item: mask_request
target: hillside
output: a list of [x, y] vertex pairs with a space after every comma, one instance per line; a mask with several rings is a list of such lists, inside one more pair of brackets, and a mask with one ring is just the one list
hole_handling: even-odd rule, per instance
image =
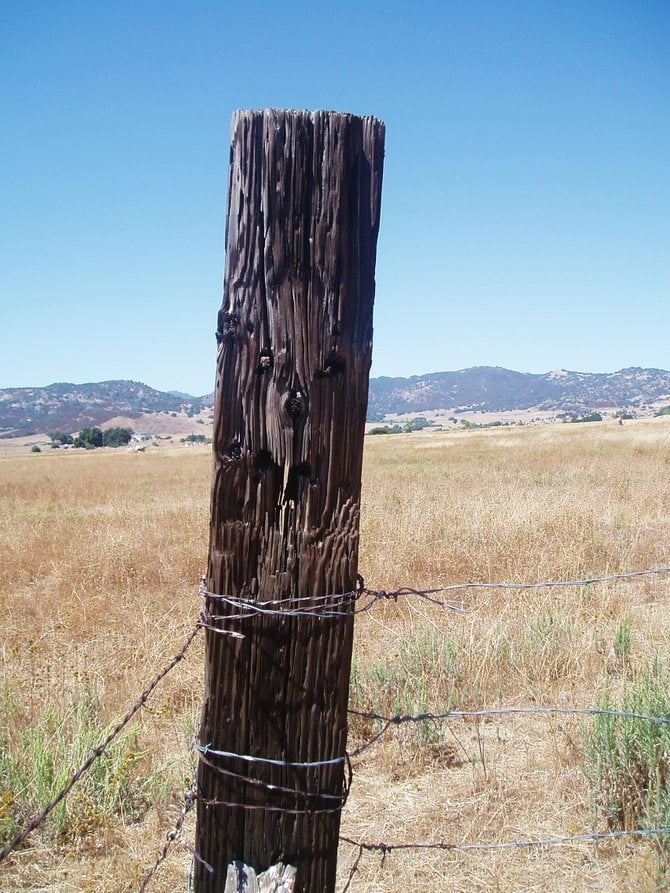
[[[636, 410], [643, 406], [670, 402], [670, 372], [658, 369], [629, 368], [612, 373], [590, 373], [562, 371], [540, 374], [521, 373], [498, 367], [476, 367], [458, 371], [434, 373], [406, 378], [371, 378], [368, 414], [369, 420], [380, 420], [388, 414], [419, 413], [438, 410], [498, 412], [527, 409], [560, 412], [580, 412], [607, 407]], [[137, 382], [121, 380], [82, 384], [59, 383], [40, 388], [0, 389], [0, 437], [15, 437], [61, 430], [73, 433], [85, 426], [104, 425], [121, 417], [148, 431], [147, 414], [175, 413], [189, 417], [212, 405], [213, 396], [196, 397], [181, 393], [159, 391]]]
[[475, 367], [453, 372], [441, 372], [407, 378], [383, 377], [371, 380], [368, 416], [371, 420], [381, 419], [387, 414], [417, 413], [434, 410], [475, 410], [495, 412], [535, 408], [539, 410], [570, 411], [596, 410], [604, 407], [633, 408], [670, 400], [670, 372], [657, 369], [628, 368], [612, 373], [591, 373], [560, 371], [543, 374], [521, 373], [498, 367]]
[[82, 384], [58, 383], [39, 388], [0, 389], [0, 436], [9, 437], [58, 431], [75, 432], [86, 426], [99, 426], [120, 416], [140, 419], [145, 413], [196, 413], [207, 405], [207, 399], [159, 391], [138, 382], [120, 380]]

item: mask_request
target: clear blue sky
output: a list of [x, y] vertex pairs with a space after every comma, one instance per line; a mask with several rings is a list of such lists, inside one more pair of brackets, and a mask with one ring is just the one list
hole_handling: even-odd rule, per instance
[[203, 394], [213, 389], [216, 315], [221, 299], [229, 125], [235, 108], [326, 108], [380, 117], [387, 127], [382, 223], [378, 253], [373, 375], [406, 375], [489, 364], [535, 373], [558, 368], [609, 372], [630, 365], [670, 368], [670, 6], [666, 0], [447, 0], [326, 2], [207, 2], [172, 0], [0, 0], [0, 388], [130, 378], [160, 388]]

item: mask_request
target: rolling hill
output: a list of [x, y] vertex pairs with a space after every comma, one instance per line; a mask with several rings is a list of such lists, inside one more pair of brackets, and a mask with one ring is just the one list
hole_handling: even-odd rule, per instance
[[99, 426], [116, 417], [138, 418], [144, 414], [165, 412], [188, 413], [197, 412], [211, 403], [211, 398], [200, 398], [187, 395], [163, 392], [134, 381], [118, 380], [83, 384], [58, 383], [36, 388], [0, 389], [0, 436], [9, 437], [58, 431], [75, 432], [86, 426]]
[[521, 373], [498, 367], [475, 367], [453, 372], [441, 372], [407, 378], [377, 378], [371, 380], [368, 416], [372, 421], [382, 419], [386, 414], [419, 413], [434, 410], [473, 410], [496, 412], [534, 408], [559, 412], [580, 412], [607, 407], [636, 408], [670, 399], [670, 372], [657, 369], [630, 368], [611, 373], [592, 373], [561, 371], [539, 374]]
[[[582, 412], [607, 408], [635, 409], [670, 401], [670, 372], [658, 369], [630, 368], [611, 373], [572, 372], [563, 370], [541, 374], [521, 373], [498, 367], [475, 367], [467, 369], [402, 378], [381, 377], [370, 379], [368, 419], [381, 420], [387, 415], [444, 410], [498, 412], [533, 408], [558, 412]], [[174, 413], [191, 415], [212, 406], [213, 395], [196, 397], [181, 393], [163, 392], [134, 381], [120, 380], [83, 384], [57, 383], [45, 387], [0, 389], [0, 437], [11, 437], [58, 431], [76, 432], [85, 426], [100, 426], [117, 417], [144, 419], [147, 413]]]

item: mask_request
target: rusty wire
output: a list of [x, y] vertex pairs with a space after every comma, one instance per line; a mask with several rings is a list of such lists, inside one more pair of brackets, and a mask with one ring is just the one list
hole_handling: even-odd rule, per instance
[[325, 619], [367, 612], [380, 601], [398, 601], [403, 598], [414, 596], [457, 614], [469, 614], [464, 606], [455, 605], [438, 597], [441, 593], [471, 590], [536, 590], [563, 587], [576, 587], [656, 575], [670, 574], [670, 567], [661, 566], [654, 568], [567, 580], [553, 580], [529, 583], [517, 582], [468, 582], [424, 589], [406, 586], [393, 590], [375, 590], [366, 587], [363, 579], [359, 574], [356, 589], [350, 592], [307, 597], [289, 596], [280, 599], [262, 600], [250, 597], [214, 593], [206, 589], [203, 580], [198, 591], [200, 596], [207, 601], [229, 606], [237, 611], [227, 615], [216, 615], [208, 611], [203, 614], [203, 625], [214, 632], [240, 637], [242, 635], [213, 625], [219, 621], [240, 620], [259, 615], [263, 616], [302, 617]]
[[[144, 893], [149, 883], [158, 870], [163, 861], [165, 860], [173, 843], [179, 839], [184, 821], [188, 813], [193, 807], [196, 801], [196, 783], [193, 781], [186, 792], [177, 818], [173, 827], [166, 836], [166, 840], [155, 862], [142, 881], [138, 889], [138, 893]], [[211, 867], [204, 863], [211, 871]]]

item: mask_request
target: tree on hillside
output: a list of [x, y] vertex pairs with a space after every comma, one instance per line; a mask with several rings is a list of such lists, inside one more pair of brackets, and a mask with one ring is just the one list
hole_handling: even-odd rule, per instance
[[103, 445], [103, 433], [101, 429], [96, 427], [86, 427], [82, 429], [74, 440], [74, 448], [94, 449]]
[[49, 436], [53, 444], [64, 445], [73, 445], [73, 438], [71, 434], [62, 431], [58, 431], [50, 434]]
[[105, 446], [114, 447], [118, 447], [129, 443], [134, 433], [132, 429], [123, 427], [114, 427], [103, 431], [102, 444]]

